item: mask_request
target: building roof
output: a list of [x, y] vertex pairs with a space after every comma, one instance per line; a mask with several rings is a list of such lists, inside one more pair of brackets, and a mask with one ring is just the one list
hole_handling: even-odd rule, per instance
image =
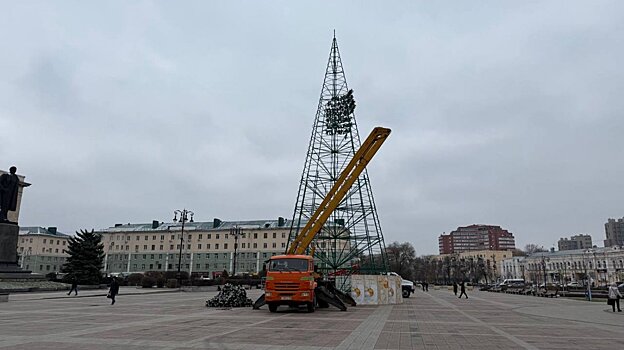
[[19, 230], [19, 234], [22, 235], [45, 235], [64, 238], [69, 237], [69, 235], [60, 232], [56, 230], [56, 228], [51, 227], [47, 228], [39, 227], [20, 227]]
[[[236, 221], [222, 221], [217, 219], [216, 221], [204, 222], [185, 222], [184, 227], [185, 231], [198, 231], [221, 230], [226, 230], [232, 228], [251, 229], [274, 228], [286, 228], [290, 226], [290, 220], [283, 219], [282, 226], [279, 226], [279, 220], [258, 220]], [[124, 232], [140, 232], [177, 231], [182, 229], [182, 223], [178, 222], [157, 222], [158, 226], [154, 229], [155, 223], [125, 224], [118, 224], [112, 227], [97, 231], [101, 233]]]
[[539, 252], [533, 253], [527, 256], [527, 257], [531, 258], [542, 257], [542, 256], [547, 257], [553, 257], [573, 255], [593, 254], [594, 253], [599, 254], [616, 251], [623, 249], [617, 246], [616, 246], [611, 247], [600, 247], [580, 249], [566, 250], [557, 251]]

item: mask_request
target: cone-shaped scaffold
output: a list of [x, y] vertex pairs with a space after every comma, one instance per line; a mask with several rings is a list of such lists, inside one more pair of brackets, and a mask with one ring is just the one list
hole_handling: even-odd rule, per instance
[[[289, 241], [292, 242], [321, 203], [357, 150], [361, 143], [354, 112], [356, 106], [353, 91], [348, 88], [336, 39], [334, 35], [325, 75], [300, 184], [292, 221]], [[341, 275], [357, 271], [364, 273], [377, 273], [387, 271], [384, 241], [367, 172], [364, 170], [338, 207], [332, 214], [311, 245], [318, 265], [323, 272]]]

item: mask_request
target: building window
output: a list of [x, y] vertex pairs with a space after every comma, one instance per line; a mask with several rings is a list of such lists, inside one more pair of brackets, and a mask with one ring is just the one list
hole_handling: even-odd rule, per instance
[[225, 240], [228, 240], [229, 238], [229, 236], [226, 232], [224, 239], [225, 237]]
[[282, 232], [281, 236], [283, 237], [281, 238], [286, 238], [286, 233], [284, 232]]
[[276, 248], [276, 244], [274, 241], [272, 244], [272, 248]]
[[202, 244], [198, 244], [197, 247], [197, 249], [202, 249]]
[[253, 238], [256, 239], [258, 238], [258, 234], [256, 233], [255, 232]]
[[242, 248], [246, 248], [246, 243], [242, 243]]
[[43, 239], [43, 243], [45, 244], [46, 243], [46, 239]]
[[199, 233], [198, 239], [201, 240], [202, 240], [202, 236], [204, 235], [200, 234]]
[[224, 249], [228, 249], [228, 243], [224, 243]]
[[147, 250], [147, 247], [149, 246], [145, 245], [143, 247], [144, 250]]
[[263, 248], [267, 249], [266, 248], [268, 247], [268, 244], [267, 243], [263, 243]]
[[284, 242], [282, 242], [281, 245], [282, 248], [285, 248], [286, 247], [286, 243]]
[[206, 245], [206, 249], [210, 249], [210, 243], [209, 243], [207, 244]]
[[274, 232], [272, 233], [273, 239], [277, 238], [277, 234]]
[[155, 249], [155, 245], [151, 245], [151, 250], [154, 251]]
[[160, 245], [159, 247], [159, 251], [160, 249], [162, 252], [163, 248], [163, 245]]
[[211, 234], [207, 234], [207, 239], [211, 239]]
[[146, 241], [149, 239], [149, 236], [146, 235], [144, 238]]
[[257, 243], [253, 243], [253, 248], [257, 248]]
[[219, 239], [220, 238], [220, 234], [215, 234], [216, 239]]
[[266, 232], [264, 232], [264, 238], [267, 239], [268, 237], [268, 233]]
[[217, 242], [215, 245], [215, 249], [219, 249], [219, 245]]

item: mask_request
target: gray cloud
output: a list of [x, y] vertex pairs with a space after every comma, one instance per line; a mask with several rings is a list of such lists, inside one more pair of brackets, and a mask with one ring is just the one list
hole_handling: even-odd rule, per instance
[[624, 122], [621, 117], [624, 76], [618, 64], [623, 61], [624, 20], [621, 2], [451, 3], [414, 2], [380, 3], [340, 2], [297, 4], [277, 1], [270, 4], [226, 3], [112, 2], [95, 6], [79, 3], [10, 4], [0, 16], [0, 38], [4, 52], [0, 64], [0, 167], [16, 164], [34, 185], [26, 191], [21, 222], [28, 225], [57, 226], [68, 233], [86, 227], [104, 228], [118, 222], [145, 222], [152, 219], [169, 220], [173, 209], [191, 207], [201, 220], [291, 217], [333, 32], [336, 28], [347, 79], [359, 105], [356, 111], [361, 138], [376, 124], [391, 127], [394, 133], [368, 169], [386, 241], [412, 241], [420, 254], [437, 252], [437, 234], [471, 223], [499, 224], [515, 233], [519, 247], [529, 242], [550, 246], [560, 237], [581, 232], [592, 234], [595, 242], [603, 240], [605, 218], [623, 216], [622, 158]]

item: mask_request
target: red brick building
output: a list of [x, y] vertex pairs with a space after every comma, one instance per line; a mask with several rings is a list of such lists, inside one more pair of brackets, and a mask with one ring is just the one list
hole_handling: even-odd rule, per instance
[[510, 250], [515, 249], [515, 239], [512, 233], [498, 226], [473, 224], [465, 227], [459, 227], [447, 235], [442, 234], [439, 238], [439, 248], [440, 254], [448, 254], [479, 250]]

